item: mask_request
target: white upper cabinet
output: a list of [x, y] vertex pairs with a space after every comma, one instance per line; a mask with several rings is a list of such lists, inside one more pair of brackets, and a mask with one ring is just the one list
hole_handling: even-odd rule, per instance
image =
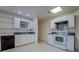
[[67, 21], [68, 21], [68, 17], [66, 16], [62, 16], [64, 17], [60, 17], [60, 22]]
[[75, 19], [74, 15], [69, 15], [68, 18], [68, 27], [75, 27]]
[[15, 16], [14, 21], [14, 27], [17, 28], [25, 28], [30, 29], [28, 28], [33, 28], [34, 27], [33, 23], [34, 24], [32, 20], [24, 19], [20, 18], [16, 18]]
[[16, 28], [20, 28], [20, 22], [19, 18], [14, 18], [14, 27]]
[[50, 28], [55, 29], [56, 28], [56, 24], [54, 23], [61, 22], [69, 20], [67, 18], [67, 16], [63, 16], [65, 17], [61, 17], [53, 19], [50, 21]]
[[53, 19], [50, 21], [50, 28], [53, 29], [54, 28], [55, 30], [56, 26], [55, 23], [59, 22], [68, 21], [68, 27], [75, 27], [75, 26], [74, 22], [75, 23], [74, 19], [74, 15], [67, 15], [69, 16], [65, 16]]
[[34, 21], [30, 21], [28, 27], [29, 28], [34, 29]]
[[50, 22], [50, 28], [53, 29], [55, 28], [55, 19], [52, 19]]

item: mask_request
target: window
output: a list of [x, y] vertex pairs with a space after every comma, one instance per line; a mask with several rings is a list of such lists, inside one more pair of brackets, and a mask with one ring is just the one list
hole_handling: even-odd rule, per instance
[[28, 24], [30, 23], [24, 21], [20, 21], [20, 27], [23, 28], [28, 28]]

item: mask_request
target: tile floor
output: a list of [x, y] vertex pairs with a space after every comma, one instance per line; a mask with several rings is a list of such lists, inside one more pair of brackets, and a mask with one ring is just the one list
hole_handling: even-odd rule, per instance
[[18, 47], [11, 49], [9, 49], [2, 52], [66, 52], [66, 51], [59, 49], [55, 47], [49, 45], [45, 43], [41, 43], [37, 44], [33, 43], [34, 44], [30, 44]]

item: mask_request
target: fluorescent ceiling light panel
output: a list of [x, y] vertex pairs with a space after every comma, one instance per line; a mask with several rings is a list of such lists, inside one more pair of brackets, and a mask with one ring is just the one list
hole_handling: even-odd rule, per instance
[[61, 12], [62, 11], [61, 7], [57, 7], [51, 10], [50, 11], [50, 12], [55, 13]]

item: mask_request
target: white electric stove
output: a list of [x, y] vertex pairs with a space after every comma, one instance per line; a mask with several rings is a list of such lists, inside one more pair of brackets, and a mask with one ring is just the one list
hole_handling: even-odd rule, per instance
[[67, 43], [66, 45], [67, 41], [67, 36], [68, 32], [57, 32], [57, 34], [55, 34], [53, 41], [53, 45], [56, 47], [63, 49], [65, 49], [66, 51], [67, 45], [66, 47]]

